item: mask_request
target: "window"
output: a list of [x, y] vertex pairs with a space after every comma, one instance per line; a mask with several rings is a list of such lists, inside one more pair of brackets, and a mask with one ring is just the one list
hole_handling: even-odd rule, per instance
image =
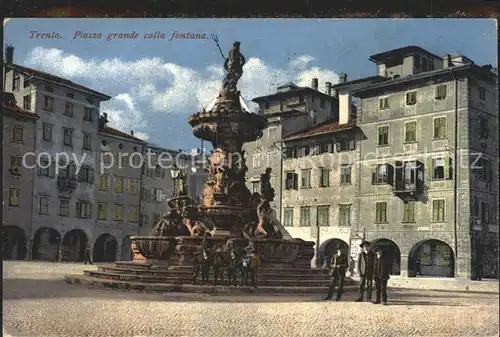
[[405, 143], [411, 143], [416, 142], [416, 121], [411, 121], [413, 122], [409, 122], [405, 123]]
[[472, 202], [473, 207], [472, 211], [472, 215], [476, 217], [478, 217], [480, 212], [479, 209], [480, 204], [477, 197], [473, 197]]
[[300, 226], [304, 227], [306, 226], [310, 226], [310, 207], [300, 207]]
[[39, 214], [48, 214], [49, 200], [47, 197], [40, 197], [39, 199], [38, 210]]
[[54, 92], [54, 86], [49, 84], [46, 84], [45, 87], [45, 91], [50, 92]]
[[73, 116], [73, 112], [74, 108], [73, 103], [69, 102], [65, 102], [65, 110], [64, 114], [68, 116]]
[[107, 191], [108, 189], [108, 176], [106, 175], [101, 175], [99, 181], [99, 189], [103, 191]]
[[434, 119], [434, 139], [445, 139], [446, 137], [446, 117], [440, 117]]
[[91, 218], [91, 208], [92, 206], [90, 202], [86, 201], [80, 201], [76, 203], [76, 211], [77, 217], [82, 218]]
[[98, 205], [98, 213], [97, 218], [100, 220], [106, 220], [107, 218], [107, 204], [102, 202], [99, 202]]
[[128, 193], [134, 195], [136, 195], [138, 190], [138, 181], [135, 179], [130, 179], [128, 183]]
[[382, 110], [387, 109], [389, 108], [388, 99], [387, 97], [383, 97], [385, 98], [380, 98], [379, 101], [379, 109]]
[[489, 224], [490, 220], [489, 205], [487, 202], [481, 202], [481, 222], [486, 223], [484, 224]]
[[38, 175], [41, 176], [47, 176], [47, 178], [50, 174], [50, 167], [49, 160], [45, 158], [41, 158], [40, 161], [38, 168]]
[[135, 206], [129, 206], [129, 210], [128, 219], [129, 222], [138, 222], [138, 216], [137, 207]]
[[85, 106], [84, 112], [84, 116], [83, 120], [86, 121], [93, 121], [93, 109], [86, 107]]
[[419, 55], [415, 55], [414, 58], [414, 60], [415, 68], [417, 68], [419, 71], [420, 69], [419, 70], [420, 66], [420, 57]]
[[388, 164], [378, 164], [376, 167], [375, 171], [372, 175], [372, 184], [376, 185], [377, 184], [386, 184], [393, 185], [394, 170], [393, 166]]
[[91, 150], [92, 148], [92, 138], [91, 134], [89, 134], [83, 133], [83, 149], [86, 150]]
[[297, 152], [298, 157], [304, 157], [309, 155], [310, 153], [310, 147], [308, 146], [303, 146], [299, 148], [298, 149], [298, 154]]
[[415, 105], [417, 101], [417, 92], [415, 91], [410, 92], [406, 93], [406, 105]]
[[74, 94], [73, 93], [69, 93], [69, 91], [66, 95], [67, 97], [73, 99], [74, 98]]
[[63, 141], [64, 145], [68, 146], [72, 146], [73, 144], [73, 130], [69, 129], [64, 129], [63, 132]]
[[82, 182], [91, 183], [93, 183], [94, 175], [94, 170], [88, 166], [82, 166], [80, 169], [78, 176], [78, 180]]
[[330, 206], [318, 206], [317, 209], [317, 222], [318, 226], [329, 226], [329, 214]]
[[355, 148], [355, 140], [352, 138], [340, 138], [335, 144], [335, 150], [338, 152], [352, 150], [356, 149]]
[[156, 171], [155, 169], [156, 177], [162, 178], [161, 177], [163, 176], [162, 169], [160, 165], [156, 165], [156, 169], [155, 167]]
[[378, 145], [381, 146], [388, 146], [389, 126], [381, 126], [379, 127], [378, 128]]
[[340, 184], [351, 184], [351, 166], [349, 165], [342, 165], [340, 169]]
[[445, 220], [444, 211], [445, 213], [445, 200], [433, 200], [433, 212], [432, 221], [435, 222], [444, 222]]
[[124, 178], [119, 176], [118, 175], [115, 179], [115, 192], [119, 193], [123, 193], [123, 186]]
[[264, 105], [264, 109], [269, 109], [270, 105], [269, 102], [265, 102]]
[[113, 208], [113, 220], [117, 221], [121, 221], [122, 219], [122, 205], [114, 205]]
[[26, 88], [30, 86], [30, 82], [29, 79], [25, 78], [24, 79], [23, 84], [23, 88]]
[[31, 110], [31, 95], [27, 95], [23, 97], [23, 109], [26, 110]]
[[69, 200], [67, 199], [60, 199], [60, 206], [59, 215], [62, 216], [69, 216]]
[[260, 193], [260, 182], [252, 182], [252, 193]]
[[486, 182], [491, 182], [492, 176], [491, 162], [489, 160], [481, 158], [478, 162], [479, 168], [481, 169], [479, 179]]
[[452, 179], [452, 158], [446, 158], [442, 157], [444, 158], [433, 158], [432, 161], [432, 167], [433, 171], [432, 174], [432, 179], [438, 180], [447, 179]]
[[427, 71], [428, 69], [428, 62], [426, 58], [423, 58], [421, 59], [422, 71]]
[[484, 101], [485, 99], [486, 101], [486, 89], [483, 87], [478, 87], [479, 97], [479, 99]]
[[331, 142], [323, 142], [325, 143], [320, 143], [319, 151], [321, 153], [319, 154], [324, 153], [333, 153], [333, 143]]
[[286, 172], [285, 178], [286, 176], [285, 183], [285, 189], [289, 190], [290, 189], [298, 189], [298, 174], [297, 174], [294, 172]]
[[18, 188], [9, 188], [9, 206], [18, 207], [19, 207], [19, 203], [20, 191]]
[[387, 221], [387, 206], [386, 202], [377, 202], [376, 205], [376, 213], [375, 222], [378, 223], [386, 223]]
[[440, 85], [436, 86], [435, 93], [435, 99], [439, 100], [443, 100], [446, 98], [447, 90], [447, 86], [443, 84], [444, 85]]
[[305, 170], [301, 170], [301, 188], [310, 188], [311, 186], [311, 169], [303, 169]]
[[252, 160], [253, 158], [253, 163], [252, 163], [254, 168], [260, 167], [262, 164], [262, 155], [261, 153], [257, 153], [253, 155]]
[[484, 117], [479, 117], [479, 122], [480, 126], [479, 129], [479, 133], [480, 139], [488, 139], [489, 134], [488, 133], [488, 119]]
[[293, 226], [293, 208], [285, 208], [284, 213], [284, 226], [291, 227]]
[[48, 124], [43, 123], [43, 140], [46, 141], [52, 141], [52, 132], [53, 126]]
[[12, 140], [18, 142], [23, 142], [23, 128], [19, 127], [13, 127], [12, 136]]
[[146, 214], [140, 214], [140, 218], [139, 225], [141, 227], [148, 224], [148, 215]]
[[10, 173], [14, 175], [21, 175], [22, 159], [23, 158], [19, 157], [11, 156], [11, 160]]
[[54, 101], [53, 97], [47, 96], [45, 96], [44, 99], [44, 104], [43, 108], [46, 110], [53, 111], [53, 105]]
[[328, 187], [330, 186], [329, 181], [330, 169], [326, 168], [320, 168], [319, 183], [319, 187]]
[[405, 203], [404, 202], [403, 218], [403, 222], [406, 223], [411, 223], [415, 222], [415, 202], [410, 201]]
[[350, 226], [351, 222], [351, 205], [339, 205], [339, 226]]
[[20, 74], [14, 72], [13, 83], [13, 91], [19, 91], [20, 87]]

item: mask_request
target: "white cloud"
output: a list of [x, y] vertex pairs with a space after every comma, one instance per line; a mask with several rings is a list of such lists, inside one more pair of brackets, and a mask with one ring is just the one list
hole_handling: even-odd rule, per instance
[[[133, 61], [124, 61], [117, 58], [101, 60], [91, 59], [84, 59], [78, 56], [69, 54], [61, 50], [37, 47], [29, 52], [26, 61], [28, 66], [56, 74], [113, 96], [111, 100], [102, 104], [102, 111], [107, 113], [111, 125], [125, 132], [132, 130], [144, 137], [148, 137], [148, 128], [153, 124], [157, 113], [170, 114], [175, 113], [190, 114], [209, 104], [217, 95], [220, 90], [224, 73], [222, 65], [209, 65], [200, 71], [167, 62], [157, 57], [140, 59]], [[252, 98], [269, 94], [275, 91], [277, 85], [292, 81], [301, 86], [309, 86], [312, 77], [319, 78], [320, 90], [324, 88], [324, 82], [338, 83], [338, 76], [335, 72], [310, 65], [316, 60], [310, 55], [302, 55], [290, 61], [284, 68], [274, 68], [259, 58], [249, 58], [244, 67], [244, 73], [239, 83], [239, 87], [245, 100], [252, 108], [256, 108], [251, 102]]]

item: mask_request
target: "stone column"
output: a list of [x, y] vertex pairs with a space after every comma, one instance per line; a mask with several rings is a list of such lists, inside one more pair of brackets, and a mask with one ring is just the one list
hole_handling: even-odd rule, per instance
[[403, 277], [408, 277], [408, 264], [409, 260], [408, 255], [401, 255], [400, 270], [400, 276]]

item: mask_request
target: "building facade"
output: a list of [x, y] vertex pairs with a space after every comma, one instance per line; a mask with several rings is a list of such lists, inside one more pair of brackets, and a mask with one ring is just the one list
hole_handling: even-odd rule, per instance
[[36, 121], [38, 117], [35, 113], [21, 109], [16, 105], [15, 96], [11, 93], [3, 93], [2, 119], [3, 123], [3, 143], [5, 154], [3, 161], [3, 179], [4, 183], [3, 194], [3, 204], [2, 235], [3, 239], [2, 246], [2, 256], [11, 259], [25, 259], [28, 255], [27, 245], [32, 229], [32, 211], [33, 205], [32, 201], [34, 181], [34, 170], [29, 168], [35, 166], [35, 156], [26, 154], [35, 154], [36, 130]]
[[448, 55], [443, 58], [417, 47], [407, 47], [371, 56], [371, 60], [378, 64], [379, 74], [388, 79], [353, 92], [362, 103], [358, 110], [357, 124], [366, 138], [360, 143], [359, 200], [360, 215], [355, 234], [386, 248], [393, 260], [392, 274], [406, 276], [422, 275], [467, 278], [477, 278], [480, 269], [484, 277], [497, 276], [497, 254], [498, 212], [498, 121], [496, 77], [489, 67], [475, 65], [471, 60], [460, 55]]

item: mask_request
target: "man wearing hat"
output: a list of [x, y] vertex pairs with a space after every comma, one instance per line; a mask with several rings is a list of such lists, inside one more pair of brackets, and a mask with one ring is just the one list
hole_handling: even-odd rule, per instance
[[363, 300], [365, 288], [366, 287], [368, 301], [371, 301], [372, 293], [373, 276], [374, 260], [375, 257], [373, 252], [370, 249], [370, 242], [364, 240], [360, 245], [363, 251], [359, 254], [357, 264], [357, 268], [360, 278], [360, 283], [357, 302], [362, 302]]
[[341, 251], [339, 246], [335, 246], [336, 253], [332, 257], [330, 264], [330, 274], [329, 291], [327, 297], [324, 298], [324, 300], [329, 300], [332, 298], [335, 287], [338, 282], [336, 301], [340, 301], [343, 291], [344, 282], [347, 268], [348, 268], [348, 263], [347, 256]]
[[376, 253], [374, 267], [374, 274], [373, 274], [376, 286], [376, 301], [372, 302], [375, 304], [381, 303], [381, 298], [384, 305], [387, 305], [387, 284], [390, 277], [389, 274], [390, 266], [383, 253], [383, 251], [381, 248], [377, 248], [375, 252]]

